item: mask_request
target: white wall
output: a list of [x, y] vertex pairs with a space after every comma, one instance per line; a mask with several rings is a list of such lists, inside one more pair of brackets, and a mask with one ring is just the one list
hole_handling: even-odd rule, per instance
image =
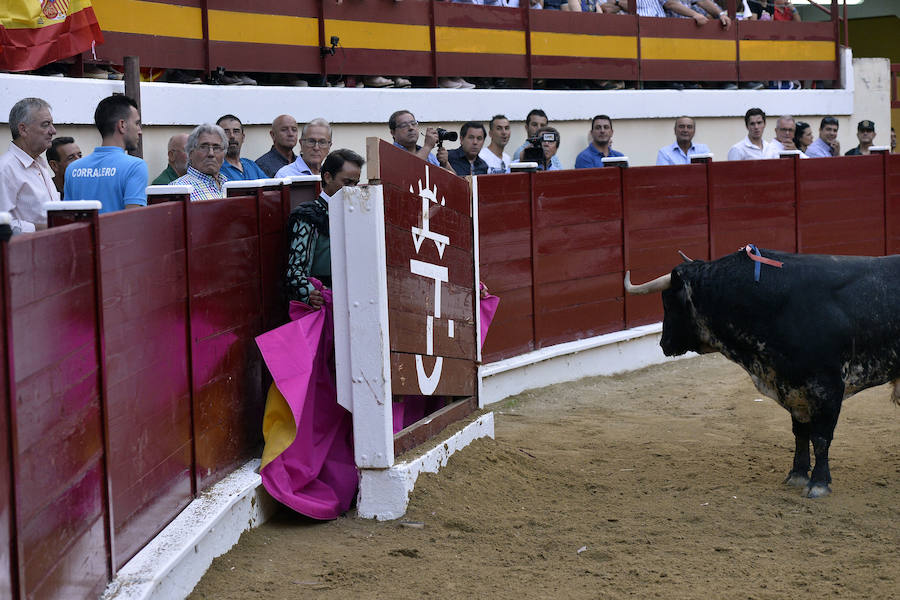
[[[792, 114], [813, 124], [816, 132], [822, 115], [839, 117], [842, 149], [856, 146], [855, 125], [861, 119], [872, 119], [880, 129], [877, 141], [885, 141], [889, 115], [889, 65], [885, 59], [856, 59], [841, 90], [757, 91], [688, 90], [606, 91], [445, 90], [423, 89], [396, 90], [313, 88], [192, 86], [161, 83], [142, 83], [142, 116], [144, 124], [144, 154], [153, 177], [166, 166], [166, 142], [174, 132], [188, 132], [197, 122], [214, 121], [224, 113], [236, 114], [245, 122], [246, 140], [242, 155], [254, 159], [269, 149], [268, 123], [280, 113], [291, 113], [302, 122], [320, 115], [334, 123], [334, 148], [347, 147], [363, 152], [368, 135], [390, 139], [386, 123], [392, 111], [402, 108], [413, 110], [420, 122], [456, 129], [467, 119], [488, 121], [493, 114], [504, 113], [513, 121], [513, 134], [509, 148], [514, 150], [525, 138], [522, 120], [531, 108], [543, 107], [561, 134], [560, 159], [565, 167], [573, 167], [576, 154], [586, 146], [591, 116], [602, 112], [614, 118], [613, 146], [630, 157], [632, 165], [654, 165], [658, 148], [673, 141], [673, 120], [682, 113], [697, 117], [696, 141], [708, 144], [718, 160], [724, 160], [729, 147], [744, 136], [743, 113], [756, 105], [771, 115]], [[38, 96], [50, 101], [60, 135], [73, 135], [86, 153], [100, 141], [92, 122], [94, 107], [101, 98], [124, 87], [122, 82], [114, 82], [0, 74], [0, 119], [5, 119], [13, 103], [24, 96]], [[7, 126], [0, 133], [0, 149], [5, 148], [10, 136]], [[774, 120], [770, 120], [766, 138], [774, 137]], [[845, 64], [851, 53], [845, 50]]]

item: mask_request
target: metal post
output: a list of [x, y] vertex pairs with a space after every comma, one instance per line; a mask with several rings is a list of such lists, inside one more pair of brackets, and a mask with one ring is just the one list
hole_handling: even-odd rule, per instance
[[[124, 79], [126, 96], [133, 99], [137, 103], [139, 114], [141, 109], [140, 84], [140, 64], [139, 57], [135, 56], [125, 56], [124, 61], [125, 75]], [[138, 148], [130, 154], [143, 159], [142, 137], [138, 137]]]

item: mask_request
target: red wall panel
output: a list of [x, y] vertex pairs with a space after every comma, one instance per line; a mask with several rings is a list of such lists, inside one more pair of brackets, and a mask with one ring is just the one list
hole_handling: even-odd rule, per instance
[[807, 254], [883, 255], [885, 247], [884, 160], [880, 155], [837, 157], [831, 159], [801, 160], [798, 164], [798, 251]]
[[731, 253], [751, 242], [758, 247], [792, 252], [796, 252], [796, 215], [794, 165], [793, 159], [760, 161], [730, 161], [709, 163], [710, 223], [710, 258], [714, 259]]
[[16, 558], [15, 505], [13, 501], [14, 469], [12, 458], [12, 446], [14, 433], [9, 392], [14, 391], [7, 366], [10, 356], [11, 347], [7, 338], [7, 278], [6, 267], [7, 245], [0, 243], [0, 298], [0, 339], [2, 343], [0, 350], [0, 598], [14, 598], [15, 583], [14, 572], [18, 565]]
[[534, 235], [535, 336], [539, 347], [593, 336], [622, 329], [624, 324], [624, 306], [622, 290], [622, 217], [621, 170], [612, 168], [537, 173], [533, 179]]
[[886, 245], [886, 254], [895, 254], [900, 253], [900, 155], [896, 154], [884, 155], [885, 167], [885, 191]]
[[532, 290], [530, 175], [525, 174], [481, 176], [477, 178], [478, 190], [480, 277], [491, 293], [499, 296], [501, 300], [483, 347], [482, 358], [485, 363], [524, 353], [534, 349]]

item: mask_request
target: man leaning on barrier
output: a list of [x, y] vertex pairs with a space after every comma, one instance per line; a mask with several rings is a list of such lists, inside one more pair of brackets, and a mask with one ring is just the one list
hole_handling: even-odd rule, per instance
[[625, 155], [611, 148], [613, 132], [614, 134], [611, 118], [606, 115], [596, 115], [592, 120], [590, 135], [591, 142], [577, 157], [575, 163], [575, 169], [604, 167], [603, 158], [612, 157], [621, 157]]
[[359, 154], [347, 149], [339, 149], [327, 156], [321, 167], [322, 191], [314, 201], [303, 203], [292, 211], [288, 223], [289, 240], [288, 261], [285, 284], [289, 300], [304, 302], [315, 308], [321, 307], [324, 302], [323, 294], [311, 284], [309, 277], [315, 277], [326, 287], [331, 288], [331, 260], [328, 210], [331, 198], [343, 187], [358, 185], [364, 160]]
[[241, 151], [245, 138], [242, 122], [239, 118], [230, 113], [219, 118], [216, 123], [224, 132], [228, 141], [225, 157], [220, 170], [223, 175], [230, 181], [253, 180], [263, 179], [267, 176], [260, 167], [252, 160], [241, 157]]
[[279, 169], [276, 174], [277, 178], [305, 175], [318, 175], [323, 161], [328, 154], [332, 144], [332, 131], [331, 124], [323, 118], [316, 118], [307, 123], [302, 129], [300, 141], [300, 154], [294, 162]]
[[59, 194], [53, 182], [53, 175], [42, 154], [51, 146], [52, 137], [56, 134], [49, 104], [41, 98], [26, 98], [17, 102], [10, 111], [9, 122], [12, 138], [8, 151], [0, 157], [0, 211], [9, 212], [12, 218], [10, 225], [14, 232], [31, 232], [46, 226], [46, 217], [42, 213], [43, 202], [59, 200]]
[[223, 163], [228, 142], [227, 138], [221, 126], [206, 123], [196, 127], [189, 136], [186, 148], [188, 155], [188, 169], [185, 175], [173, 181], [171, 185], [189, 185], [192, 189], [190, 196], [191, 201], [215, 199], [224, 197], [224, 183], [229, 179], [220, 172]]
[[470, 175], [483, 175], [488, 173], [488, 165], [479, 155], [483, 146], [485, 137], [485, 130], [483, 124], [479, 122], [467, 122], [460, 129], [460, 147], [449, 151], [448, 160], [456, 174], [463, 177]]
[[658, 150], [656, 165], [679, 165], [690, 164], [690, 156], [694, 154], [702, 154], [711, 152], [706, 144], [692, 142], [696, 129], [693, 117], [682, 116], [676, 119], [674, 128], [675, 142]]
[[834, 116], [826, 116], [821, 121], [820, 125], [819, 136], [806, 150], [806, 154], [810, 157], [827, 157], [840, 156], [840, 144], [837, 138], [839, 127], [839, 122]]

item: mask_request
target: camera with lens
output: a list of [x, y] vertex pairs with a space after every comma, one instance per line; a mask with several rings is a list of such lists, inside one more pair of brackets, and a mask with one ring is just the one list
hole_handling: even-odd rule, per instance
[[558, 135], [553, 132], [545, 132], [529, 138], [526, 141], [528, 145], [521, 153], [520, 160], [524, 162], [537, 162], [543, 164], [545, 159], [542, 144], [544, 141], [555, 142], [559, 141]]
[[457, 141], [458, 137], [458, 133], [454, 131], [449, 131], [445, 129], [438, 127], [436, 130], [438, 134], [438, 146], [440, 147], [444, 141]]

